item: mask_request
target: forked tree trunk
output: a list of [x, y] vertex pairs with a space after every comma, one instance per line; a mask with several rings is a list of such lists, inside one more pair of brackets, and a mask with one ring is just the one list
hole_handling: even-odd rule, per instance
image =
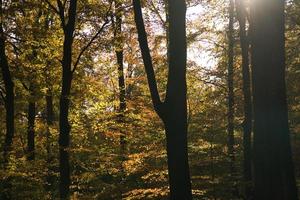
[[286, 94], [285, 73], [285, 39], [284, 35], [285, 29], [284, 4], [285, 0], [253, 0], [251, 4], [251, 18], [252, 36], [251, 40], [252, 48], [253, 76], [253, 94], [254, 116], [254, 142], [253, 146], [254, 150], [254, 184], [255, 200], [261, 200], [271, 199], [274, 200], [294, 200], [298, 199], [294, 173], [290, 143]]
[[72, 0], [69, 5], [67, 23], [65, 25], [64, 8], [62, 4], [58, 5], [59, 9], [62, 14], [60, 15], [63, 29], [64, 31], [63, 58], [62, 59], [62, 72], [63, 70], [62, 79], [62, 86], [59, 105], [60, 103], [59, 125], [60, 129], [59, 136], [59, 151], [60, 155], [59, 159], [60, 167], [60, 186], [59, 184], [60, 198], [63, 199], [69, 199], [70, 187], [71, 180], [70, 175], [69, 153], [70, 137], [70, 133], [71, 127], [68, 120], [69, 113], [71, 85], [73, 76], [72, 61], [72, 53], [73, 35], [75, 28], [76, 15], [77, 7], [77, 0]]
[[190, 177], [189, 170], [187, 146], [187, 111], [186, 94], [187, 90], [186, 81], [186, 28], [185, 22], [186, 6], [185, 1], [183, 0], [168, 1], [168, 38], [168, 61], [169, 69], [167, 87], [166, 98], [164, 102], [161, 102], [158, 91], [153, 67], [144, 24], [142, 14], [141, 5], [139, 0], [134, 0], [133, 2], [135, 15], [135, 20], [138, 32], [138, 37], [144, 63], [153, 104], [155, 110], [164, 123], [166, 132], [167, 146], [168, 167], [170, 190], [170, 199], [175, 200], [187, 200], [192, 199]]

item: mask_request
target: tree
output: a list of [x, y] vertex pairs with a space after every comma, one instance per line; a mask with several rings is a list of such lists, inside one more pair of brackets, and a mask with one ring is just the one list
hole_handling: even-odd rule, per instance
[[233, 0], [230, 0], [229, 5], [229, 18], [228, 33], [227, 38], [228, 36], [228, 55], [227, 72], [228, 98], [228, 111], [227, 116], [228, 124], [227, 128], [228, 136], [228, 153], [230, 161], [230, 172], [232, 179], [235, 172], [235, 169], [234, 164], [235, 160], [234, 143], [235, 145], [234, 136], [234, 87], [233, 83], [234, 69], [234, 26], [233, 28], [234, 22], [234, 4]]
[[[115, 51], [117, 59], [118, 71], [118, 77], [119, 99], [119, 118], [118, 122], [122, 124], [123, 126], [125, 116], [124, 116], [126, 109], [126, 88], [125, 84], [124, 67], [124, 62], [123, 64], [124, 56], [123, 46], [122, 25], [122, 12], [123, 14], [122, 1], [120, 0], [115, 0], [115, 24], [114, 31], [115, 47]], [[124, 153], [125, 149], [125, 139], [126, 141], [124, 130], [121, 130], [120, 141], [121, 150], [122, 154]]]
[[251, 4], [251, 29], [252, 60], [253, 70], [252, 74], [253, 84], [254, 129], [254, 142], [253, 146], [254, 154], [254, 185], [255, 199], [260, 200], [264, 199], [287, 200], [298, 199], [293, 166], [290, 143], [287, 105], [286, 96], [285, 73], [285, 39], [284, 35], [285, 29], [284, 4], [285, 0], [267, 0], [263, 1], [255, 0]]
[[4, 159], [6, 163], [7, 161], [7, 155], [11, 148], [13, 140], [14, 132], [14, 84], [12, 80], [12, 76], [10, 71], [8, 62], [7, 57], [5, 51], [5, 34], [3, 28], [3, 20], [4, 22], [3, 13], [3, 5], [2, 0], [0, 0], [0, 65], [2, 73], [3, 83], [4, 81], [4, 91], [1, 91], [2, 98], [4, 99], [6, 112], [6, 133], [4, 147]]
[[186, 30], [185, 21], [186, 5], [184, 0], [168, 1], [168, 38], [168, 65], [169, 69], [167, 85], [166, 97], [164, 102], [161, 101], [159, 95], [151, 57], [142, 15], [141, 4], [139, 0], [134, 0], [133, 3], [134, 6], [135, 20], [138, 32], [138, 38], [144, 63], [153, 104], [155, 110], [164, 123], [165, 127], [167, 146], [168, 166], [170, 189], [170, 199], [192, 199], [187, 148], [187, 113], [186, 90]]
[[251, 145], [252, 123], [252, 101], [250, 73], [249, 60], [249, 43], [246, 25], [247, 19], [247, 13], [244, 0], [235, 0], [237, 17], [239, 23], [239, 27], [240, 45], [242, 53], [242, 71], [243, 97], [244, 101], [243, 104], [244, 111], [243, 132], [243, 153], [244, 157], [243, 164], [243, 172], [244, 180], [246, 185], [245, 189], [246, 197], [249, 198], [250, 194], [252, 178], [252, 168], [251, 149]]
[[[105, 15], [105, 20], [103, 24], [93, 37], [90, 40], [80, 51], [78, 55], [73, 64], [73, 50], [74, 34], [76, 26], [77, 10], [77, 0], [72, 0], [68, 3], [65, 1], [57, 0], [57, 7], [53, 6], [49, 0], [45, 0], [52, 9], [58, 14], [60, 21], [61, 27], [64, 33], [63, 52], [61, 64], [62, 64], [62, 77], [61, 84], [62, 82], [59, 104], [60, 105], [59, 124], [60, 131], [59, 136], [59, 149], [60, 155], [59, 159], [60, 163], [60, 199], [69, 199], [69, 187], [71, 182], [70, 175], [69, 152], [70, 140], [70, 136], [71, 126], [68, 119], [69, 114], [70, 102], [70, 95], [73, 77], [73, 75], [80, 61], [80, 59], [87, 49], [88, 49], [103, 30], [108, 23], [107, 17], [111, 7], [111, 2], [109, 8]], [[67, 7], [67, 13], [64, 12]]]

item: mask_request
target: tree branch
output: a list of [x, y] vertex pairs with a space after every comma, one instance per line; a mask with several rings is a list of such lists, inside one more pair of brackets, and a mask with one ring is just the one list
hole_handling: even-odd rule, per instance
[[153, 105], [155, 110], [160, 117], [162, 118], [163, 111], [162, 110], [162, 106], [163, 104], [160, 99], [159, 93], [157, 88], [157, 84], [151, 56], [150, 51], [148, 44], [147, 35], [145, 29], [142, 13], [141, 5], [140, 0], [133, 0], [134, 13], [134, 17], [137, 29], [138, 35], [138, 39], [141, 50], [143, 60], [147, 77]]
[[91, 46], [94, 41], [104, 29], [107, 24], [109, 23], [108, 16], [112, 6], [112, 3], [110, 3], [110, 6], [107, 12], [106, 11], [106, 16], [105, 21], [102, 25], [101, 27], [97, 32], [91, 39], [84, 48], [83, 47], [79, 54], [77, 58], [73, 67], [73, 68], [72, 72], [73, 74], [76, 69], [80, 61], [81, 56], [82, 56], [87, 49]]
[[159, 21], [160, 20], [162, 25], [165, 30], [167, 29], [166, 22], [167, 21], [164, 21], [160, 13], [159, 12], [159, 11], [154, 4], [155, 3], [151, 0], [150, 0], [150, 4], [153, 9], [153, 12], [159, 17]]
[[5, 90], [0, 84], [0, 94], [4, 102], [6, 102], [5, 94], [6, 94]]
[[64, 31], [65, 31], [66, 27], [65, 21], [64, 6], [60, 0], [57, 0], [58, 12], [57, 12], [59, 16], [61, 21], [61, 25]]
[[55, 13], [59, 14], [59, 10], [48, 1], [49, 0], [44, 0], [48, 5]]

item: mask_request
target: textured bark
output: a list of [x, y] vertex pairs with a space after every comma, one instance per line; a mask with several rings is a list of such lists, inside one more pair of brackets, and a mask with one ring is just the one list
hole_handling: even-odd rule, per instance
[[170, 190], [170, 199], [175, 200], [187, 200], [192, 199], [190, 177], [189, 170], [187, 146], [187, 126], [186, 79], [186, 29], [185, 20], [186, 6], [185, 1], [181, 0], [172, 1], [168, 1], [168, 38], [168, 61], [169, 69], [167, 87], [166, 98], [164, 102], [161, 102], [158, 91], [149, 48], [143, 20], [140, 2], [139, 0], [134, 0], [133, 3], [134, 4], [135, 20], [137, 26], [139, 42], [145, 67], [154, 108], [164, 123], [165, 127], [167, 144], [168, 167]]
[[276, 200], [293, 200], [298, 199], [291, 153], [286, 95], [285, 74], [285, 41], [284, 34], [285, 30], [284, 23], [284, 0], [254, 0], [251, 4], [251, 19], [252, 35], [251, 35], [253, 71], [253, 95], [254, 117], [254, 142], [253, 146], [254, 152], [254, 184], [255, 200], [261, 200], [269, 199]]
[[252, 122], [252, 115], [251, 82], [250, 77], [249, 54], [249, 44], [247, 32], [246, 27], [246, 9], [244, 4], [244, 0], [236, 0], [236, 9], [239, 26], [240, 43], [242, 54], [242, 66], [243, 86], [244, 110], [243, 133], [243, 153], [244, 157], [243, 164], [243, 174], [244, 180], [246, 184], [245, 187], [245, 191], [246, 199], [251, 199], [252, 181], [252, 169], [251, 146]]

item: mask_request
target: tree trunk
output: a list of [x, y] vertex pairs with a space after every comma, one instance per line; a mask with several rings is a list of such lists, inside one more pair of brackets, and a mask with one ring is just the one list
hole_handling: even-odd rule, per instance
[[134, 4], [135, 20], [137, 26], [139, 42], [145, 67], [152, 100], [155, 110], [164, 123], [166, 132], [167, 146], [168, 167], [170, 190], [170, 199], [175, 200], [187, 200], [192, 199], [191, 187], [189, 170], [187, 146], [187, 110], [186, 95], [187, 91], [186, 80], [186, 28], [185, 21], [186, 5], [184, 0], [168, 1], [168, 21], [169, 19], [168, 32], [168, 60], [169, 68], [166, 98], [164, 102], [161, 102], [158, 91], [153, 67], [144, 24], [142, 14], [140, 2], [139, 0], [134, 0], [133, 3]]
[[124, 71], [124, 63], [123, 65], [124, 56], [123, 45], [124, 45], [123, 41], [122, 30], [122, 17], [123, 13], [122, 2], [121, 0], [115, 0], [115, 28], [114, 32], [115, 46], [115, 51], [117, 59], [118, 71], [118, 76], [119, 98], [119, 105], [118, 122], [121, 126], [120, 131], [120, 156], [121, 161], [120, 165], [121, 179], [119, 187], [120, 187], [119, 192], [120, 190], [120, 198], [122, 199], [124, 185], [125, 176], [124, 165], [126, 149], [126, 135], [125, 130], [126, 132], [125, 122], [126, 100], [126, 91]]
[[251, 198], [252, 182], [252, 167], [251, 148], [251, 144], [252, 122], [252, 110], [251, 87], [250, 75], [249, 62], [249, 43], [247, 35], [246, 24], [246, 9], [244, 4], [244, 0], [236, 0], [237, 17], [239, 22], [239, 27], [240, 43], [242, 54], [242, 65], [243, 87], [244, 109], [243, 133], [243, 153], [244, 157], [243, 164], [243, 173], [245, 184], [245, 191], [246, 199]]
[[285, 41], [284, 34], [285, 30], [284, 23], [284, 0], [254, 0], [251, 4], [252, 41], [253, 83], [254, 128], [254, 142], [253, 146], [254, 152], [254, 180], [255, 200], [262, 200], [269, 199], [276, 200], [298, 200], [291, 151], [289, 134], [288, 115], [286, 96], [285, 73]]
[[71, 79], [70, 75], [65, 72], [64, 71], [62, 90], [60, 100], [60, 108], [59, 125], [60, 129], [59, 138], [59, 150], [60, 156], [59, 160], [60, 166], [60, 195], [61, 199], [69, 199], [70, 174], [69, 154], [68, 150], [70, 142], [70, 130], [71, 128], [68, 119], [69, 109], [69, 105], [70, 101], [69, 98], [71, 83]]
[[70, 97], [71, 85], [73, 76], [72, 61], [72, 45], [74, 40], [73, 35], [75, 28], [76, 15], [77, 7], [77, 0], [70, 1], [68, 12], [68, 21], [65, 25], [65, 17], [63, 16], [64, 10], [63, 5], [58, 5], [61, 13], [61, 19], [62, 25], [64, 32], [63, 57], [62, 62], [62, 72], [63, 70], [62, 79], [62, 88], [60, 98], [60, 104], [59, 125], [60, 129], [59, 136], [59, 150], [60, 156], [59, 160], [60, 166], [60, 184], [59, 188], [60, 192], [60, 199], [69, 199], [70, 191], [69, 187], [71, 182], [70, 174], [69, 153], [70, 137], [70, 133], [71, 127], [68, 120], [70, 101]]
[[28, 141], [27, 148], [27, 159], [30, 160], [34, 160], [35, 158], [35, 129], [34, 131], [35, 124], [36, 106], [36, 104], [34, 100], [34, 96], [32, 93], [28, 103], [28, 122], [27, 139], [27, 143]]
[[0, 0], [0, 7], [1, 5], [0, 12], [0, 44], [0, 65], [2, 73], [2, 76], [5, 88], [5, 94], [6, 92], [5, 98], [6, 120], [6, 132], [4, 146], [4, 160], [6, 164], [8, 161], [8, 154], [11, 149], [14, 133], [14, 86], [8, 64], [7, 57], [5, 51], [5, 36], [3, 30], [3, 21], [2, 4], [2, 0]]
[[46, 101], [46, 119], [47, 125], [46, 142], [46, 149], [48, 157], [49, 157], [51, 150], [50, 139], [51, 137], [50, 128], [53, 124], [54, 117], [53, 104], [53, 98], [51, 89], [48, 88], [47, 94], [45, 99]]
[[45, 98], [46, 102], [46, 120], [47, 124], [46, 141], [46, 145], [47, 161], [48, 165], [47, 166], [47, 174], [46, 179], [45, 188], [47, 192], [51, 193], [55, 179], [55, 178], [53, 175], [53, 168], [51, 163], [53, 162], [53, 157], [51, 154], [51, 135], [50, 128], [52, 127], [54, 118], [53, 103], [53, 99], [52, 92], [50, 88], [49, 87]]
[[228, 92], [228, 110], [227, 117], [228, 123], [227, 127], [228, 139], [228, 144], [227, 142], [228, 149], [230, 173], [231, 179], [234, 179], [235, 172], [236, 172], [234, 164], [235, 163], [235, 159], [234, 144], [235, 144], [234, 137], [234, 88], [233, 84], [234, 68], [234, 35], [233, 37], [234, 32], [233, 28], [234, 18], [234, 5], [233, 0], [230, 0], [229, 11], [229, 18], [228, 39], [228, 69], [227, 67], [228, 72], [227, 76]]
[[71, 56], [72, 42], [65, 38], [64, 46], [63, 65], [62, 88], [60, 99], [60, 106], [59, 125], [60, 129], [59, 138], [59, 148], [60, 156], [59, 160], [60, 166], [60, 195], [61, 199], [69, 199], [70, 174], [69, 154], [68, 150], [70, 142], [70, 131], [71, 127], [68, 120], [69, 110], [70, 99], [69, 98], [71, 87], [72, 76], [71, 69]]
[[[5, 97], [6, 121], [6, 132], [5, 139], [3, 147], [4, 170], [6, 170], [8, 166], [9, 158], [8, 160], [10, 149], [11, 151], [13, 141], [14, 131], [14, 86], [8, 64], [7, 57], [5, 51], [5, 36], [3, 30], [3, 19], [2, 0], [0, 0], [0, 66], [5, 89]], [[4, 180], [3, 181], [3, 191], [1, 195], [1, 199], [8, 200], [12, 199], [11, 186], [12, 188], [11, 181], [11, 177], [9, 177]]]
[[[116, 20], [115, 35], [116, 44], [115, 49], [116, 47], [116, 53], [118, 68], [118, 76], [119, 96], [119, 122], [124, 125], [124, 113], [126, 109], [126, 93], [125, 78], [124, 74], [123, 55], [123, 48], [122, 27], [122, 5], [121, 1], [117, 0], [115, 2], [115, 16]], [[122, 160], [124, 160], [125, 146], [126, 141], [125, 143], [126, 138], [124, 132], [125, 131], [121, 131], [120, 141], [121, 151], [123, 155], [122, 156]]]
[[170, 195], [171, 199], [192, 199], [190, 178], [188, 161], [187, 140], [187, 104], [186, 67], [186, 57], [187, 53], [185, 16], [186, 12], [186, 5], [184, 0], [173, 1], [169, 0], [168, 3], [168, 16], [169, 22], [168, 31], [169, 41], [168, 52], [169, 50], [168, 59], [169, 69], [167, 86], [167, 90], [165, 102], [166, 110], [166, 118], [164, 119], [166, 132], [169, 176], [170, 188]]

